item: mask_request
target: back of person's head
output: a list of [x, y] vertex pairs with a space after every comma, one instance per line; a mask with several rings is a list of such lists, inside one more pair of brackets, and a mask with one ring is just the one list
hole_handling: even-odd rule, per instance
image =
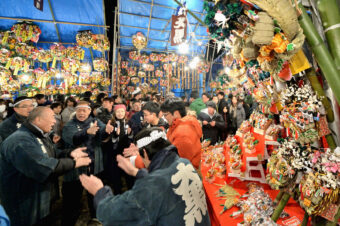
[[225, 96], [225, 93], [222, 91], [218, 92], [217, 95], [219, 95], [223, 97]]
[[172, 114], [176, 111], [178, 111], [182, 117], [186, 116], [186, 110], [184, 101], [180, 98], [176, 97], [172, 97], [165, 100], [163, 104], [161, 106], [161, 111], [164, 112], [169, 112]]
[[103, 100], [103, 102], [106, 101], [114, 103], [114, 99], [110, 97], [104, 97]]
[[92, 94], [92, 92], [90, 91], [86, 91], [85, 93], [84, 91], [83, 97], [86, 98], [91, 98]]
[[160, 105], [157, 103], [150, 101], [146, 103], [142, 108], [142, 110], [145, 110], [150, 112], [151, 113], [155, 113], [157, 117], [158, 117], [160, 110]]
[[59, 102], [53, 102], [50, 106], [50, 107], [52, 110], [60, 106], [61, 108], [62, 106], [63, 105]]
[[44, 94], [37, 94], [33, 97], [37, 100], [40, 100], [46, 97], [45, 96]]
[[152, 128], [148, 128], [144, 129], [137, 134], [134, 139], [137, 146], [142, 157], [144, 157], [144, 154], [143, 150], [145, 149], [146, 152], [150, 161], [152, 161], [153, 158], [157, 152], [171, 145], [171, 143], [167, 140], [166, 135], [162, 128], [158, 127], [150, 127]]
[[196, 91], [192, 91], [190, 95], [190, 98], [196, 99], [199, 98], [199, 93]]
[[106, 93], [99, 93], [96, 98], [97, 103], [101, 103], [102, 99], [106, 97], [107, 96]]
[[205, 96], [210, 100], [211, 99], [211, 95], [209, 93], [205, 92], [201, 94], [203, 95], [201, 96]]
[[63, 94], [57, 94], [56, 99], [55, 98], [56, 102], [59, 102], [63, 104], [65, 100], [65, 95]]

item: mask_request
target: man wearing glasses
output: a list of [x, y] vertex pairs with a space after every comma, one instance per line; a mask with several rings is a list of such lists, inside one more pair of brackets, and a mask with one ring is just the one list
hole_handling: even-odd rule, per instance
[[179, 98], [173, 97], [165, 100], [165, 101], [161, 106], [161, 110], [170, 127], [167, 133], [167, 137], [170, 142], [178, 149], [178, 153], [180, 157], [188, 159], [197, 170], [199, 167], [201, 155], [201, 146], [200, 139], [202, 136], [202, 129], [198, 121], [194, 116], [186, 115], [185, 103]]
[[0, 143], [1, 143], [9, 136], [13, 133], [19, 128], [20, 128], [22, 124], [26, 119], [35, 106], [32, 99], [26, 96], [21, 96], [17, 98], [16, 98], [13, 104], [9, 106], [13, 108], [14, 112], [12, 115], [1, 123], [0, 124]]

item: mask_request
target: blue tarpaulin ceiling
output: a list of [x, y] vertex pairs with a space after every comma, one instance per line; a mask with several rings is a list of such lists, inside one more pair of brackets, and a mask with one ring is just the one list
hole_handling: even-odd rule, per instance
[[[170, 40], [171, 26], [171, 16], [175, 14], [178, 4], [172, 0], [119, 0], [118, 7], [119, 5], [119, 42], [121, 48], [133, 48], [132, 40], [131, 37], [140, 31], [148, 38], [148, 43], [145, 49], [147, 51], [172, 51], [177, 50], [177, 46], [171, 46]], [[188, 34], [193, 33], [195, 34], [195, 38], [188, 36], [187, 40], [191, 41], [190, 48], [191, 52], [203, 53], [204, 50], [209, 38], [205, 27], [201, 24], [192, 16], [188, 13], [187, 15], [190, 26], [188, 26]], [[203, 0], [198, 0], [192, 1], [188, 0], [185, 6], [203, 21], [205, 16], [203, 9]], [[203, 42], [202, 46], [197, 45], [199, 42]]]
[[[55, 0], [50, 3], [55, 17], [55, 21], [60, 22], [69, 22], [93, 25], [105, 25], [104, 15], [103, 0]], [[53, 21], [53, 19], [49, 5], [47, 0], [44, 1], [43, 12], [35, 8], [33, 4], [34, 0], [0, 0], [0, 17], [22, 18]], [[69, 24], [65, 24], [57, 23], [61, 41], [63, 43], [76, 43], [76, 35], [78, 31], [85, 30], [90, 30], [96, 34], [104, 34], [105, 32], [104, 27], [88, 26]], [[38, 47], [46, 48], [54, 42], [59, 42], [59, 41], [54, 23], [38, 22], [33, 22], [40, 27], [42, 33], [39, 40]], [[9, 19], [0, 19], [0, 30], [9, 30], [17, 21]], [[101, 56], [101, 53], [94, 51], [94, 57]], [[85, 58], [91, 58], [88, 50], [87, 49]]]

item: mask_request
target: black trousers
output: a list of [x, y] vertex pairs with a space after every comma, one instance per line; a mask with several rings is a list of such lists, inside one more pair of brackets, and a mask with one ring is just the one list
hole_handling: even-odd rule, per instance
[[107, 167], [106, 165], [107, 178], [113, 189], [113, 191], [114, 195], [121, 194], [123, 185], [121, 179], [124, 178], [126, 182], [127, 189], [131, 189], [134, 183], [135, 178], [126, 174], [123, 170], [119, 168], [118, 163], [116, 160], [116, 158], [118, 154], [113, 152], [114, 151], [110, 151], [108, 152], [107, 153]]
[[[83, 191], [84, 190], [79, 180], [75, 181], [67, 182], [63, 182], [62, 190], [63, 202], [62, 209], [63, 207], [62, 225], [65, 226], [71, 226], [75, 225], [79, 217], [80, 213], [82, 207], [81, 202]], [[95, 218], [96, 215], [95, 210], [93, 204], [93, 196], [87, 192], [87, 197], [88, 205], [91, 217], [91, 218]]]

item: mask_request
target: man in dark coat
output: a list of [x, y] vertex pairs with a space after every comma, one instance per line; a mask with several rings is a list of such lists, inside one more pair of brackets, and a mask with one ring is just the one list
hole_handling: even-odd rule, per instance
[[[53, 111], [45, 107], [38, 107], [32, 111], [28, 117], [28, 121], [23, 123], [22, 127], [15, 132], [2, 143], [0, 151], [0, 194], [1, 202], [5, 209], [11, 221], [11, 225], [21, 225], [25, 226], [34, 224], [47, 225], [51, 224], [49, 217], [51, 201], [54, 193], [54, 184], [59, 176], [77, 167], [88, 165], [91, 161], [83, 151], [85, 148], [76, 149], [69, 154], [67, 151], [63, 152], [54, 150], [53, 144], [49, 138], [48, 134], [51, 130], [55, 120]], [[70, 155], [73, 159], [66, 157]]]
[[28, 96], [22, 96], [17, 98], [14, 102], [14, 104], [10, 105], [14, 109], [14, 113], [8, 118], [1, 123], [0, 124], [0, 143], [2, 142], [19, 128], [20, 128], [22, 124], [28, 116], [30, 112], [34, 109], [34, 105], [32, 99], [27, 97]]
[[97, 118], [101, 120], [104, 124], [107, 124], [109, 120], [111, 120], [113, 117], [114, 112], [113, 109], [114, 100], [113, 99], [109, 97], [105, 97], [102, 102], [102, 106], [101, 107], [97, 109]]
[[[89, 102], [85, 101], [79, 101], [76, 108], [76, 115], [64, 126], [62, 136], [66, 147], [70, 148], [81, 147], [87, 147], [86, 151], [93, 162], [88, 167], [84, 167], [71, 171], [64, 176], [62, 191], [63, 199], [63, 214], [62, 225], [74, 225], [79, 217], [80, 212], [82, 192], [83, 190], [79, 180], [79, 175], [83, 173], [88, 174], [93, 174], [97, 175], [103, 171], [103, 156], [101, 146], [102, 140], [106, 139], [113, 130], [113, 128], [110, 124], [110, 120], [106, 125], [90, 116], [91, 110]], [[88, 196], [90, 212], [92, 218], [95, 218], [95, 214], [93, 210], [92, 201], [92, 197]]]
[[133, 188], [120, 195], [114, 196], [110, 188], [103, 185], [100, 179], [93, 176], [81, 175], [80, 178], [82, 184], [91, 194], [95, 195], [94, 203], [98, 218], [105, 225], [122, 225], [126, 226], [139, 225], [174, 225], [179, 226], [190, 225], [205, 226], [210, 225], [210, 221], [202, 181], [191, 163], [186, 159], [180, 158], [175, 147], [166, 139], [166, 135], [161, 128], [153, 127], [144, 130], [135, 137], [136, 143], [148, 172], [144, 169], [138, 171], [128, 160], [121, 156], [116, 157], [120, 167], [126, 171], [130, 175], [136, 176], [137, 180]]
[[142, 110], [134, 114], [131, 118], [128, 123], [129, 127], [132, 129], [133, 133], [134, 134], [138, 134], [142, 129], [146, 127], [146, 121], [145, 123], [144, 118], [143, 111]]
[[210, 140], [212, 145], [214, 145], [219, 139], [220, 132], [224, 127], [224, 121], [221, 115], [216, 112], [216, 106], [214, 102], [210, 101], [206, 102], [207, 108], [202, 110], [200, 114], [198, 116], [198, 120], [202, 121], [203, 139], [208, 139]]

